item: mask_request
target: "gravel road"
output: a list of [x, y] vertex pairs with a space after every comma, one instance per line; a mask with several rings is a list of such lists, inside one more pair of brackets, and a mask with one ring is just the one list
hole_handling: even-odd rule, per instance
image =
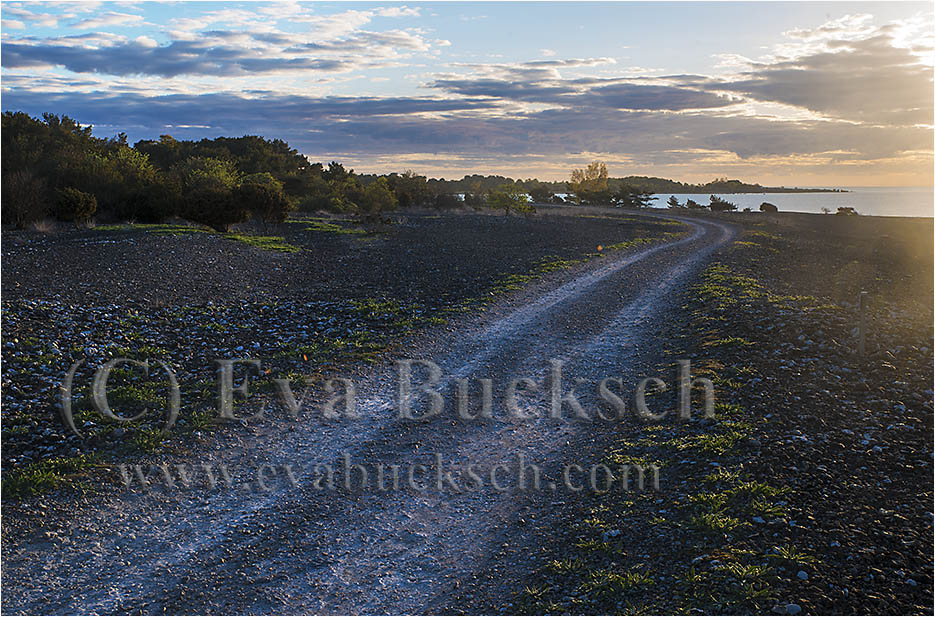
[[[667, 299], [701, 267], [712, 251], [732, 238], [731, 228], [711, 221], [687, 220], [692, 232], [680, 240], [593, 262], [571, 273], [560, 273], [516, 294], [489, 312], [435, 329], [410, 345], [409, 357], [430, 359], [441, 367], [446, 410], [430, 419], [408, 421], [398, 418], [396, 369], [391, 365], [362, 370], [357, 377], [359, 419], [326, 420], [314, 412], [292, 421], [259, 422], [215, 436], [184, 456], [162, 457], [159, 461], [174, 464], [227, 464], [233, 479], [230, 487], [211, 490], [195, 481], [191, 488], [114, 489], [109, 493], [57, 501], [38, 509], [15, 503], [4, 507], [3, 610], [7, 613], [199, 613], [203, 614], [314, 613], [422, 613], [440, 607], [497, 554], [522, 545], [525, 530], [552, 524], [573, 494], [563, 488], [521, 491], [510, 484], [518, 455], [542, 467], [544, 477], [561, 480], [560, 465], [577, 461], [600, 444], [603, 432], [627, 429], [625, 425], [573, 419], [566, 405], [564, 418], [548, 417], [550, 359], [564, 361], [563, 393], [580, 380], [579, 399], [594, 416], [596, 383], [603, 377], [617, 376], [633, 384], [654, 358], [654, 325], [664, 318]], [[477, 399], [477, 378], [490, 378], [493, 391], [493, 419], [463, 420], [455, 413], [452, 391], [458, 378], [472, 378], [471, 394]], [[314, 465], [325, 462], [340, 470], [344, 455], [370, 470], [370, 485], [328, 490], [315, 487]], [[425, 465], [421, 488], [381, 491], [374, 488], [372, 473], [380, 463], [409, 469], [415, 464]], [[519, 418], [505, 413], [503, 399], [507, 383], [528, 376], [542, 384], [538, 393], [517, 395], [518, 407], [531, 417]], [[480, 471], [484, 484], [471, 491], [462, 474], [437, 491], [434, 469], [439, 456], [447, 468], [463, 470], [471, 463]], [[506, 490], [497, 490], [486, 472], [501, 463]], [[269, 490], [258, 490], [256, 468], [268, 464]], [[532, 555], [517, 548], [516, 568]], [[289, 465], [297, 480], [288, 483], [284, 465]]]

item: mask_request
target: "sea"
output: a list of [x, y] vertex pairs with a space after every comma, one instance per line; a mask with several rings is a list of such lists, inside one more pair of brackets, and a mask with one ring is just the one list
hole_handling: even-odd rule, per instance
[[[757, 212], [762, 202], [772, 203], [781, 211], [813, 213], [821, 213], [824, 208], [835, 214], [838, 207], [852, 207], [861, 215], [913, 217], [933, 217], [935, 206], [935, 192], [932, 187], [852, 187], [841, 189], [847, 192], [718, 194], [717, 196], [737, 205], [739, 211], [747, 207]], [[693, 194], [674, 194], [681, 204], [690, 199], [706, 206], [710, 200], [710, 195]], [[656, 200], [650, 205], [657, 208], [665, 208], [667, 201], [673, 194], [654, 194]]]

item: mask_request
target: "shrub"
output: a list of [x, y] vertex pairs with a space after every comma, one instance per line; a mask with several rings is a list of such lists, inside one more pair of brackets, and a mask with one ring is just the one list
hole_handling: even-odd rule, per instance
[[227, 232], [232, 224], [244, 222], [249, 218], [249, 212], [240, 199], [236, 199], [232, 191], [221, 188], [209, 188], [205, 187], [194, 191], [189, 194], [184, 214], [185, 218], [206, 225], [219, 232]]
[[721, 198], [711, 194], [709, 207], [711, 211], [717, 212], [728, 211], [734, 211], [738, 208], [736, 205]]
[[264, 223], [281, 223], [285, 221], [293, 208], [280, 189], [274, 185], [251, 183], [246, 180], [235, 192], [234, 198], [239, 201], [239, 207], [251, 213], [255, 218], [259, 219]]
[[759, 207], [760, 212], [774, 213], [778, 212], [778, 207], [768, 202], [763, 202]]
[[490, 192], [487, 201], [488, 207], [503, 210], [506, 214], [510, 213], [511, 209], [520, 212], [527, 212], [534, 211], [529, 204], [526, 193], [513, 184], [502, 184], [496, 189]]
[[55, 212], [56, 218], [79, 225], [90, 221], [97, 209], [97, 200], [95, 196], [73, 188], [69, 187], [56, 191]]
[[398, 201], [394, 193], [390, 188], [386, 178], [379, 178], [365, 187], [359, 200], [358, 206], [365, 220], [373, 221], [379, 219], [382, 212], [393, 210], [397, 205]]
[[29, 170], [21, 170], [4, 174], [2, 184], [2, 218], [5, 223], [13, 224], [18, 228], [24, 228], [31, 223], [41, 220], [48, 214], [45, 183], [41, 178], [36, 178]]
[[437, 195], [436, 195], [433, 201], [433, 206], [437, 209], [450, 209], [457, 208], [463, 205], [463, 201], [456, 195], [449, 193], [442, 193]]

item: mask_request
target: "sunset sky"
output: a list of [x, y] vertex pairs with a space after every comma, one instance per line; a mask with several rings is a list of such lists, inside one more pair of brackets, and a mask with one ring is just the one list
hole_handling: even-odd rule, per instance
[[432, 176], [459, 177], [467, 172], [565, 180], [570, 169], [596, 158], [607, 162], [611, 175], [654, 175], [696, 182], [723, 176], [761, 183], [810, 186], [927, 185], [933, 182], [933, 16], [931, 3], [269, 3], [3, 2], [2, 7], [2, 109], [62, 113], [94, 126], [98, 137], [126, 131], [131, 142], [168, 133], [179, 139], [254, 134], [283, 139], [316, 161], [339, 160], [361, 172], [414, 170]]

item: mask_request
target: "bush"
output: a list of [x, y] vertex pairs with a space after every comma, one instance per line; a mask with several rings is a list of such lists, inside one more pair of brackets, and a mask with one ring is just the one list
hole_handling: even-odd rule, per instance
[[535, 186], [528, 191], [529, 194], [533, 202], [542, 203], [548, 203], [552, 201], [554, 194], [550, 189], [544, 186]]
[[89, 222], [97, 209], [97, 200], [95, 196], [73, 188], [69, 187], [56, 191], [55, 216], [60, 220], [74, 223], [78, 225]]
[[774, 213], [778, 212], [778, 207], [768, 202], [763, 202], [759, 207], [760, 212]]
[[711, 194], [709, 207], [711, 211], [715, 212], [734, 211], [737, 209], [737, 205]]
[[487, 203], [487, 196], [481, 193], [464, 193], [464, 204], [476, 210], [483, 209]]
[[285, 221], [293, 208], [282, 192], [273, 185], [256, 184], [245, 181], [235, 192], [235, 199], [239, 201], [239, 206], [243, 209], [249, 211], [256, 218], [265, 223], [281, 223]]
[[433, 201], [433, 207], [437, 209], [452, 209], [461, 207], [464, 203], [458, 196], [450, 193], [443, 193], [436, 195]]
[[178, 186], [170, 183], [157, 184], [138, 190], [131, 194], [120, 204], [115, 213], [120, 220], [132, 220], [145, 223], [158, 223], [178, 214], [180, 210], [181, 196]]
[[220, 188], [210, 188], [206, 187], [190, 192], [183, 215], [190, 220], [207, 225], [216, 231], [223, 232], [229, 231], [231, 225], [246, 221], [249, 217], [249, 213], [242, 200], [236, 199], [232, 191]]
[[48, 214], [45, 183], [41, 178], [36, 178], [29, 170], [20, 170], [4, 174], [2, 184], [2, 218], [5, 223], [12, 224], [21, 229], [32, 223], [40, 220]]
[[370, 221], [375, 221], [379, 219], [382, 212], [393, 210], [397, 206], [398, 202], [394, 193], [390, 188], [386, 178], [379, 178], [365, 187], [359, 200], [358, 206], [362, 213], [364, 219]]
[[503, 184], [496, 189], [491, 191], [487, 199], [487, 203], [490, 208], [503, 210], [506, 214], [510, 213], [511, 209], [520, 212], [534, 212], [534, 209], [529, 205], [526, 193], [520, 189], [514, 184]]

